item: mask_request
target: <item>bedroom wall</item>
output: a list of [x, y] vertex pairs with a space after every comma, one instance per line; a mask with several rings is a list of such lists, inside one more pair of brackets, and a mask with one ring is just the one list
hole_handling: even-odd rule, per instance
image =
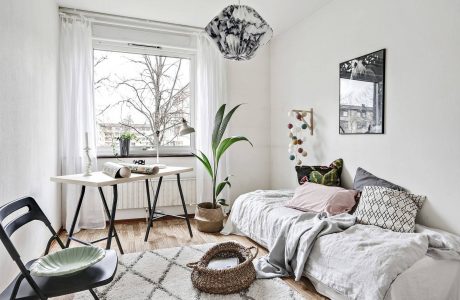
[[235, 144], [226, 155], [228, 156], [228, 173], [234, 175], [231, 179], [232, 187], [230, 191], [230, 200], [234, 200], [240, 195], [258, 189], [268, 189], [270, 182], [269, 172], [270, 168], [270, 147], [269, 138], [270, 122], [269, 118], [270, 112], [270, 88], [270, 53], [268, 44], [260, 49], [254, 58], [249, 61], [229, 61], [227, 65], [228, 95], [228, 101], [231, 107], [241, 103], [246, 103], [238, 109], [233, 118], [229, 131], [230, 135], [245, 135], [255, 146], [251, 147], [248, 143], [242, 142]]
[[[57, 230], [60, 226], [60, 202], [58, 198], [57, 186], [49, 181], [50, 176], [57, 174], [57, 85], [58, 39], [58, 17], [57, 6], [54, 0], [38, 1], [14, 0], [2, 1], [0, 12], [0, 124], [0, 156], [1, 160], [0, 187], [0, 206], [22, 196], [30, 195], [35, 198]], [[41, 254], [44, 250], [49, 236], [47, 232], [31, 223], [23, 230], [14, 235], [14, 241], [26, 261]], [[0, 265], [3, 269], [0, 273], [0, 292], [19, 271], [1, 244], [0, 246]]]
[[[345, 186], [351, 187], [356, 169], [360, 166], [379, 176], [403, 186], [415, 193], [428, 195], [419, 220], [422, 223], [460, 234], [460, 220], [458, 216], [460, 201], [456, 187], [460, 178], [460, 159], [458, 152], [460, 145], [460, 110], [458, 77], [460, 45], [460, 2], [455, 0], [432, 1], [428, 0], [389, 0], [385, 1], [353, 0], [343, 1], [335, 0], [285, 33], [273, 38], [271, 46], [271, 187], [276, 188], [296, 187], [294, 165], [288, 160], [287, 113], [288, 109], [313, 107], [315, 111], [315, 134], [307, 143], [305, 147], [310, 153], [307, 164], [327, 164], [341, 156], [346, 164], [343, 176]], [[387, 49], [385, 105], [385, 135], [338, 135], [338, 69], [339, 63], [383, 48]]]

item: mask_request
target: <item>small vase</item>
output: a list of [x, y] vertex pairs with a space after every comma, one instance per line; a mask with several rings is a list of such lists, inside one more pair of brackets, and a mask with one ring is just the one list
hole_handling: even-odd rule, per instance
[[199, 231], [208, 233], [212, 233], [219, 232], [223, 227], [224, 214], [220, 205], [217, 205], [217, 208], [213, 208], [213, 204], [209, 202], [205, 202], [203, 203], [199, 203], [196, 208], [195, 213], [195, 219], [197, 223], [197, 227]]
[[120, 151], [120, 156], [123, 157], [127, 157], [129, 156], [130, 144], [130, 140], [119, 139]]

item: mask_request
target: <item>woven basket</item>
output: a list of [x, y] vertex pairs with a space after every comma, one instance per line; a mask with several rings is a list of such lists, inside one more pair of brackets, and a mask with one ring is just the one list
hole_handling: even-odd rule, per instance
[[[256, 273], [252, 261], [257, 256], [258, 248], [254, 247], [246, 248], [239, 244], [234, 242], [227, 242], [211, 247], [198, 262], [190, 263], [186, 265], [193, 269], [191, 277], [194, 287], [203, 292], [215, 294], [227, 294], [236, 293], [249, 287], [254, 281], [256, 277]], [[209, 261], [216, 257], [224, 258], [237, 257], [240, 263], [235, 267], [223, 270], [216, 270], [207, 268]], [[253, 248], [256, 250], [254, 254], [250, 252]]]

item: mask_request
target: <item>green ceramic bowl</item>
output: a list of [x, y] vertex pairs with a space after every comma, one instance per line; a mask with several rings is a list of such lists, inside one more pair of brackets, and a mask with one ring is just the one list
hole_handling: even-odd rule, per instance
[[106, 251], [98, 247], [86, 246], [81, 247], [77, 247], [64, 249], [54, 253], [49, 254], [38, 259], [30, 266], [30, 274], [36, 276], [48, 277], [57, 276], [64, 276], [73, 274], [83, 270], [93, 265], [101, 260], [105, 257]]

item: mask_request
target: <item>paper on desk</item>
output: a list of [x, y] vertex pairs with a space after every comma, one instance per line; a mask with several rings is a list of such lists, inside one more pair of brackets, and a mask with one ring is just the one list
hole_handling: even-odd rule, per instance
[[103, 173], [114, 178], [127, 178], [131, 176], [131, 172], [129, 168], [120, 164], [115, 163], [111, 162], [105, 162], [103, 166]]
[[159, 168], [157, 166], [153, 165], [142, 165], [130, 163], [121, 163], [121, 165], [126, 167], [130, 169], [131, 172], [136, 173], [144, 174], [153, 175], [157, 174], [159, 172]]

